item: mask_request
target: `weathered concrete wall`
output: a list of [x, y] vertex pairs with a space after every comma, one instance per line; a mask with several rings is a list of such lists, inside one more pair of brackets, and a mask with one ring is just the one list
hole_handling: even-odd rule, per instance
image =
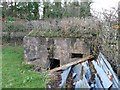
[[24, 46], [25, 50], [24, 48], [25, 58], [26, 62], [28, 62], [39, 66], [46, 69], [47, 67], [48, 69], [49, 62], [49, 58], [59, 59], [60, 61], [60, 65], [63, 65], [74, 60], [77, 60], [72, 58], [71, 57], [71, 53], [79, 53], [84, 54], [83, 57], [86, 57], [84, 56], [89, 55], [89, 49], [88, 49], [86, 44], [84, 44], [83, 40], [81, 40], [78, 38], [48, 38], [38, 37], [40, 38], [36, 37], [24, 37]]
[[89, 52], [88, 48], [83, 45], [84, 44], [83, 41], [77, 38], [65, 38], [67, 39], [62, 38], [59, 38], [55, 39], [55, 49], [54, 53], [55, 51], [54, 58], [60, 59], [61, 61], [61, 65], [65, 64], [74, 60], [75, 59], [71, 59], [71, 53], [79, 53], [84, 54], [84, 56], [88, 55], [89, 53]]
[[46, 38], [41, 38], [29, 37], [25, 37], [23, 41], [24, 45], [25, 60], [30, 63], [34, 64], [38, 66], [41, 66], [42, 68], [46, 68], [48, 54], [47, 47], [47, 43]]

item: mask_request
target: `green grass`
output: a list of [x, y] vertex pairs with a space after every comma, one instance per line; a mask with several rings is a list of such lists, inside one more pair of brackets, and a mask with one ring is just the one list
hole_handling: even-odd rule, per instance
[[42, 74], [37, 73], [39, 72], [32, 71], [32, 67], [34, 66], [31, 65], [27, 65], [24, 63], [22, 62], [24, 62], [24, 58], [23, 49], [22, 47], [16, 47], [8, 46], [4, 46], [2, 50], [2, 88], [45, 88], [45, 84], [46, 76]]

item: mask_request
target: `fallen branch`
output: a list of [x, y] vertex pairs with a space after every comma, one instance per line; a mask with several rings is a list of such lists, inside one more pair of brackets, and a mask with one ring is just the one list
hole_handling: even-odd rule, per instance
[[81, 58], [80, 60], [72, 62], [69, 63], [59, 67], [51, 70], [49, 72], [51, 73], [59, 70], [63, 70], [73, 65], [84, 62], [88, 60], [93, 58], [93, 56], [91, 55], [88, 56], [84, 58]]

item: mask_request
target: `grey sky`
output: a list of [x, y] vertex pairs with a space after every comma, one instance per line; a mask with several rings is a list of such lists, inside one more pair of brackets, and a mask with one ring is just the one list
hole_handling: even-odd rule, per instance
[[98, 11], [102, 11], [102, 9], [105, 9], [110, 10], [112, 8], [110, 7], [115, 7], [117, 10], [118, 4], [118, 3], [120, 0], [93, 0], [94, 3], [92, 4], [91, 8], [93, 8], [93, 9]]

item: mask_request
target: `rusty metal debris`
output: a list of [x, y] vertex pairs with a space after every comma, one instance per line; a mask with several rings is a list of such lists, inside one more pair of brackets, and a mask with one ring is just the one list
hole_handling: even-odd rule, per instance
[[60, 78], [59, 79], [57, 83], [56, 87], [50, 86], [50, 84], [47, 84], [47, 88], [71, 88], [75, 89], [80, 88], [95, 89], [99, 88], [106, 89], [104, 88], [113, 89], [111, 88], [119, 89], [120, 87], [120, 83], [117, 76], [116, 75], [111, 66], [107, 60], [101, 52], [100, 52], [98, 56], [97, 60], [91, 60], [93, 61], [87, 60], [89, 61], [84, 61], [84, 62], [73, 65], [70, 66], [65, 69], [62, 69], [62, 73], [61, 71], [57, 71], [55, 72], [60, 72], [59, 75]]

